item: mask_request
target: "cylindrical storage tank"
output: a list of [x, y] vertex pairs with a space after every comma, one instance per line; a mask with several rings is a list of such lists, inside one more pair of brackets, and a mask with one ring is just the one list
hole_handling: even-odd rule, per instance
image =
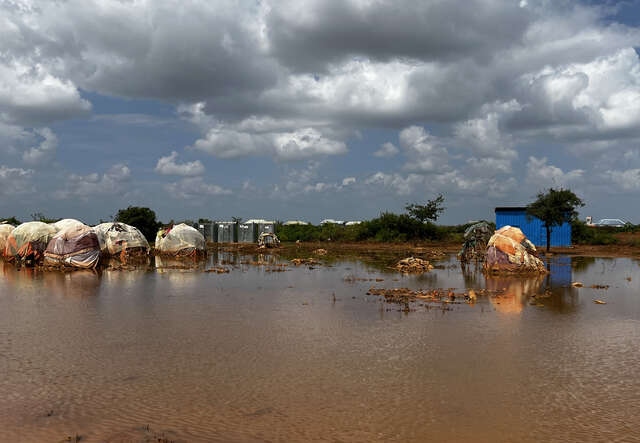
[[258, 236], [263, 233], [274, 233], [275, 235], [275, 223], [273, 222], [266, 222], [262, 223], [258, 224], [257, 236]]

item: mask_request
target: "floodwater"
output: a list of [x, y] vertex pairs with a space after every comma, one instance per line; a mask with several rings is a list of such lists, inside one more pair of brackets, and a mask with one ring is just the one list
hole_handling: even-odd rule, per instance
[[[438, 268], [422, 276], [405, 276], [356, 261], [336, 262], [329, 266], [286, 267], [286, 272], [270, 272], [276, 266], [241, 264], [259, 259], [215, 255], [203, 267], [222, 262], [233, 270], [226, 274], [177, 269], [59, 273], [33, 271], [0, 265], [0, 441], [15, 442], [101, 441], [114, 442], [173, 441], [449, 441], [453, 442], [640, 441], [640, 287], [639, 262], [628, 258], [553, 258], [549, 277], [525, 279], [511, 278], [488, 279], [473, 270], [462, 272], [454, 257], [441, 261]], [[476, 304], [416, 304], [410, 313], [367, 293], [370, 287], [490, 289], [501, 290], [501, 296], [479, 295]], [[584, 288], [570, 287], [572, 280], [584, 283]], [[588, 288], [593, 285], [610, 285], [608, 289]]]

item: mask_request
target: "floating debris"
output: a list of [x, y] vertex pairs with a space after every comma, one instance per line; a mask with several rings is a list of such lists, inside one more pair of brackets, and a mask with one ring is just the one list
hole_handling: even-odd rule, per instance
[[594, 299], [594, 303], [599, 304], [608, 304], [605, 301], [596, 299], [595, 301]]
[[212, 273], [219, 273], [217, 274], [229, 273], [230, 271], [230, 269], [222, 267], [216, 267], [208, 269], [207, 269], [203, 272]]
[[404, 273], [421, 273], [430, 271], [434, 268], [429, 261], [418, 258], [413, 257], [409, 257], [399, 261], [393, 268]]
[[605, 290], [609, 289], [610, 286], [608, 285], [601, 285], [596, 284], [589, 286], [589, 288], [596, 289], [601, 289]]
[[579, 282], [573, 282], [571, 285], [572, 287], [576, 287], [580, 288], [583, 287], [583, 283]]
[[290, 260], [292, 261], [290, 262], [296, 266], [303, 265], [316, 265], [320, 264], [320, 262], [311, 257], [309, 258], [297, 258]]
[[326, 249], [320, 248], [313, 251], [313, 254], [317, 255], [321, 255], [322, 256], [327, 254], [329, 252]]

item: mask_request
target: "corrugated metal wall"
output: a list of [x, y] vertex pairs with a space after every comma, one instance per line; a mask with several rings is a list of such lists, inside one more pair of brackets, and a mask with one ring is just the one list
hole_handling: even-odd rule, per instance
[[[533, 218], [528, 221], [524, 210], [496, 210], [496, 230], [504, 226], [508, 225], [520, 228], [530, 241], [537, 246], [546, 246], [546, 231], [541, 220], [537, 218]], [[553, 228], [551, 235], [551, 246], [571, 246], [571, 226], [568, 222], [561, 226]]]
[[238, 226], [238, 243], [252, 243], [256, 242], [256, 224], [252, 223], [247, 224], [245, 223], [239, 223]]

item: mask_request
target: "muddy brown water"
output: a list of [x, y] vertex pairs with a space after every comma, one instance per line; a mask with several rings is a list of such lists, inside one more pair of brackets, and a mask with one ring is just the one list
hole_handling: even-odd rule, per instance
[[[214, 255], [201, 268], [222, 264], [233, 269], [227, 274], [177, 269], [59, 273], [22, 270], [0, 264], [0, 442], [56, 442], [78, 437], [81, 442], [212, 441], [473, 441], [485, 442], [530, 441], [640, 441], [640, 287], [639, 262], [628, 258], [612, 259], [553, 257], [550, 276], [537, 279], [500, 278], [488, 280], [475, 270], [462, 271], [453, 256], [439, 263], [439, 268], [420, 276], [405, 276], [357, 261], [336, 262], [330, 267], [287, 267], [287, 272], [266, 272], [273, 265], [259, 266], [240, 263], [275, 260], [271, 258]], [[479, 295], [476, 304], [416, 305], [408, 314], [378, 297], [365, 295], [369, 287], [492, 289], [503, 291], [500, 297]], [[572, 280], [584, 283], [583, 289], [570, 287]], [[611, 286], [607, 290], [587, 287], [595, 284]], [[547, 297], [530, 298], [547, 290]]]

